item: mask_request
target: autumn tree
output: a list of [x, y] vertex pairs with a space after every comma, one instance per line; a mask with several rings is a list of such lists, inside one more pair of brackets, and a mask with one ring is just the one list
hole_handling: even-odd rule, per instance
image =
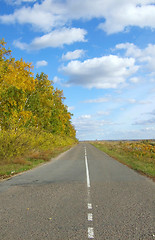
[[15, 59], [11, 57], [11, 51], [5, 49], [5, 42], [2, 40], [0, 43], [0, 111], [1, 123], [1, 127], [5, 129], [11, 127], [11, 125], [15, 124], [19, 126], [25, 124], [31, 117], [31, 112], [25, 110], [27, 101], [27, 97], [35, 88], [35, 81], [33, 77], [32, 69], [32, 65], [29, 63], [27, 63], [21, 59], [16, 61]]
[[55, 91], [54, 89], [54, 107], [51, 112], [51, 115], [50, 122], [52, 126], [52, 132], [57, 134], [59, 133], [62, 135], [68, 135], [68, 137], [71, 133], [72, 131], [74, 134], [72, 135], [75, 135], [75, 130], [72, 129], [74, 129], [72, 125], [71, 124], [71, 118], [72, 114], [68, 111], [68, 108], [64, 103], [65, 98], [63, 94], [63, 91], [61, 90], [56, 89]]
[[46, 74], [42, 73], [40, 75], [38, 74], [36, 75], [35, 84], [35, 90], [29, 95], [26, 107], [27, 110], [32, 112], [33, 117], [34, 121], [33, 120], [35, 126], [43, 128], [47, 130], [50, 130], [50, 124], [49, 120], [51, 115], [51, 113], [53, 106], [53, 93], [54, 89], [52, 84], [51, 81], [48, 80], [48, 76]]
[[1, 40], [0, 43], [0, 127], [5, 130], [13, 128], [17, 129], [23, 127], [27, 128], [31, 126], [41, 130], [44, 130], [51, 133], [63, 136], [67, 136], [75, 138], [75, 130], [71, 122], [71, 114], [68, 110], [68, 107], [64, 103], [64, 98], [62, 90], [54, 89], [53, 83], [49, 80], [47, 75], [43, 73], [36, 75], [36, 78], [34, 78], [32, 70], [33, 70], [31, 63], [26, 63], [23, 59], [17, 60], [11, 56], [11, 51], [6, 49], [4, 40]]

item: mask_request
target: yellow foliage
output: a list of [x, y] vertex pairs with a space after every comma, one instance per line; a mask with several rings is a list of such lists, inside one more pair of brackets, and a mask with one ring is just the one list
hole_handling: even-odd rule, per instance
[[16, 59], [11, 59], [11, 60], [8, 65], [7, 71], [4, 73], [3, 74], [4, 84], [6, 88], [11, 85], [17, 88], [17, 89], [21, 89], [24, 91], [33, 91], [35, 88], [35, 81], [33, 77], [33, 75], [31, 71], [32, 67], [30, 63], [25, 63], [22, 59], [17, 61], [14, 60]]
[[17, 60], [11, 57], [10, 50], [5, 49], [5, 43], [2, 39], [0, 42], [0, 110], [0, 124], [1, 128], [5, 130], [10, 129], [24, 127], [28, 128], [34, 126], [37, 128], [63, 136], [71, 136], [75, 139], [75, 130], [71, 123], [71, 116], [63, 102], [64, 100], [63, 91], [57, 89], [55, 90], [51, 82], [46, 74], [42, 73], [36, 75], [35, 79], [32, 72], [33, 68], [32, 63], [26, 63], [23, 59]]

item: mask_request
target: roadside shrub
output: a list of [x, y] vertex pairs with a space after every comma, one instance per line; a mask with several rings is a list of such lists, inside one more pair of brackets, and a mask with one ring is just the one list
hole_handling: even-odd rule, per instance
[[40, 156], [40, 152], [51, 151], [55, 149], [53, 148], [59, 147], [63, 147], [74, 144], [76, 139], [72, 139], [68, 137], [63, 137], [58, 135], [54, 135], [51, 133], [42, 130], [38, 130], [34, 128], [28, 129], [23, 128], [19, 128], [19, 129], [2, 130], [0, 132], [0, 164], [13, 162], [15, 157], [16, 158], [29, 155], [30, 152], [37, 153], [38, 151]]

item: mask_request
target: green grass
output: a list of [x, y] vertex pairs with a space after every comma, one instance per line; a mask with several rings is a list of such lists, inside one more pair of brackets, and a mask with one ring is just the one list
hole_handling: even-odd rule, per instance
[[92, 146], [93, 145], [102, 151], [103, 151], [120, 162], [137, 171], [155, 180], [155, 146], [153, 142], [149, 141], [121, 141], [120, 142], [116, 141], [108, 142], [109, 141], [104, 141], [102, 142], [92, 142]]
[[0, 178], [2, 179], [12, 176], [16, 174], [30, 169], [38, 165], [39, 164], [44, 162], [45, 161], [41, 159], [37, 159], [35, 160], [34, 158], [34, 161], [27, 161], [27, 163], [23, 164], [5, 164], [1, 166], [0, 167]]

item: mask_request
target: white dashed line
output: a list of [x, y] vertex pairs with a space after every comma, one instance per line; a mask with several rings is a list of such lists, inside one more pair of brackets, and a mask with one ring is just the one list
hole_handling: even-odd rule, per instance
[[[88, 202], [87, 204], [88, 210], [92, 210], [92, 206], [90, 192], [90, 180], [89, 171], [88, 164], [87, 155], [86, 146], [85, 149], [85, 160], [86, 170], [87, 186], [87, 192], [88, 196], [87, 194], [88, 200], [87, 198]], [[88, 227], [88, 238], [90, 239], [94, 239], [94, 229], [93, 227]], [[92, 213], [88, 213], [88, 222], [91, 222], [89, 221], [93, 222], [93, 215]], [[91, 225], [92, 226], [92, 222]]]
[[[87, 155], [85, 153], [85, 159], [86, 171], [87, 183], [87, 187], [90, 188], [90, 183], [89, 170], [88, 166]], [[85, 151], [86, 151], [86, 150], [85, 149]]]
[[89, 227], [88, 230], [88, 237], [89, 239], [93, 239], [94, 237], [94, 229], [91, 227]]
[[93, 221], [93, 214], [92, 213], [88, 213], [88, 221]]
[[92, 209], [92, 204], [90, 203], [88, 203], [88, 208], [89, 210]]

